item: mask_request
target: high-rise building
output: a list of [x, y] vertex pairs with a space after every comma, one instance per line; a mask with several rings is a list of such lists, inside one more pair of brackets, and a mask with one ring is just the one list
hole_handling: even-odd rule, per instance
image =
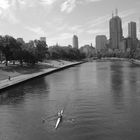
[[113, 50], [115, 49], [119, 49], [120, 48], [119, 45], [123, 38], [122, 26], [122, 22], [120, 17], [118, 15], [118, 11], [116, 8], [116, 12], [115, 17], [112, 13], [112, 18], [111, 18], [109, 23], [110, 33], [110, 45]]
[[105, 35], [100, 35], [96, 36], [96, 50], [99, 51], [104, 50], [106, 48], [107, 38]]
[[137, 31], [136, 26], [136, 22], [132, 22], [128, 23], [128, 37], [133, 38], [131, 39], [136, 39], [137, 37]]
[[73, 37], [73, 48], [79, 49], [78, 48], [78, 38], [75, 34]]
[[40, 37], [40, 41], [42, 41], [46, 43], [46, 37]]

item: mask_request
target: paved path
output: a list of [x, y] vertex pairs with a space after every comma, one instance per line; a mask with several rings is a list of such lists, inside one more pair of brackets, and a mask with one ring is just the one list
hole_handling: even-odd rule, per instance
[[83, 63], [84, 62], [76, 62], [72, 63], [60, 66], [61, 67], [56, 68], [42, 69], [42, 71], [40, 72], [29, 74], [24, 74], [19, 76], [13, 77], [9, 80], [9, 79], [4, 80], [0, 81], [0, 90], [4, 89], [17, 84], [21, 83], [34, 78], [45, 74], [49, 74], [51, 72], [55, 72], [53, 71], [59, 70], [72, 66]]

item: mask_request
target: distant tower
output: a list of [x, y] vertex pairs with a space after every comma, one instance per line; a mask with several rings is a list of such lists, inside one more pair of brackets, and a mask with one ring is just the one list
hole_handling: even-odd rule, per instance
[[117, 17], [118, 15], [118, 9], [116, 7], [115, 13]]
[[93, 47], [93, 46], [91, 42], [91, 47]]
[[73, 48], [79, 49], [78, 48], [78, 38], [75, 34], [73, 37]]
[[140, 31], [140, 17], [139, 19], [139, 33]]
[[112, 10], [112, 19], [114, 16], [114, 12]]
[[121, 19], [118, 15], [118, 9], [116, 9], [115, 14], [116, 15], [112, 17], [109, 22], [110, 36], [110, 44], [112, 49], [119, 49], [120, 47], [119, 46], [121, 45], [119, 45], [123, 38], [122, 27], [122, 23]]
[[104, 50], [106, 47], [107, 41], [107, 37], [104, 35], [99, 35], [97, 36], [96, 37], [96, 50], [99, 51]]
[[59, 45], [57, 41], [56, 45], [58, 48]]
[[137, 37], [137, 31], [136, 26], [136, 22], [132, 22], [128, 23], [128, 37], [133, 38], [131, 39], [136, 39]]
[[42, 41], [46, 43], [46, 37], [40, 37], [40, 41]]

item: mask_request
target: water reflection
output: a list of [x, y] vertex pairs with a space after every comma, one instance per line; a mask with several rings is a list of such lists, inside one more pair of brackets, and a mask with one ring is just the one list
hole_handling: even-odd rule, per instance
[[45, 90], [45, 92], [48, 92], [50, 87], [48, 83], [48, 81], [45, 81], [47, 80], [43, 77], [41, 78], [35, 79], [31, 81], [28, 81], [28, 82], [24, 84], [25, 89], [24, 90], [28, 91], [26, 92], [31, 92], [33, 94], [43, 94], [43, 92], [40, 93], [40, 91], [44, 90], [43, 91]]
[[117, 108], [118, 109], [122, 109], [123, 105], [123, 101], [124, 91], [123, 86], [124, 88], [123, 83], [124, 82], [123, 75], [123, 63], [117, 62], [112, 62], [110, 66], [110, 75], [111, 73], [110, 79], [111, 83], [110, 81], [111, 85], [111, 93], [113, 97], [113, 101], [115, 105]]
[[17, 88], [11, 89], [7, 91], [0, 95], [0, 105], [9, 104], [17, 104], [23, 101], [24, 99], [25, 92], [24, 91], [24, 87], [22, 86], [19, 87], [21, 88]]
[[19, 104], [23, 102], [24, 102], [25, 97], [27, 93], [30, 94], [39, 94], [41, 97], [41, 94], [45, 94], [45, 96], [46, 96], [49, 90], [49, 86], [46, 80], [44, 79], [46, 78], [41, 78], [37, 79], [34, 80], [30, 81], [29, 81], [24, 84], [19, 85], [15, 87], [8, 89], [10, 90], [5, 91], [0, 94], [0, 105], [11, 104]]

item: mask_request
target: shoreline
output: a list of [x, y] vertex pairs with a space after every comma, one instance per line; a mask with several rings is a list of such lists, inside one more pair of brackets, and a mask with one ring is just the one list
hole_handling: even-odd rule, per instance
[[59, 67], [55, 68], [42, 69], [42, 70], [41, 72], [37, 72], [30, 74], [24, 74], [17, 76], [13, 77], [9, 80], [10, 79], [1, 80], [0, 83], [0, 92], [4, 90], [8, 89], [15, 86], [26, 82], [33, 79], [47, 75], [48, 75], [55, 72], [66, 69], [72, 67], [73, 67], [80, 64], [87, 62], [85, 61], [81, 61], [79, 62], [71, 62], [70, 64], [66, 64]]
[[140, 60], [131, 58], [132, 59], [126, 58], [118, 58], [114, 57], [108, 58], [110, 57], [106, 58], [108, 57], [99, 59], [95, 60], [97, 61], [112, 61], [110, 60], [115, 61], [126, 61], [130, 63], [135, 65], [140, 66]]
[[113, 60], [118, 61], [116, 60], [121, 61], [127, 61], [133, 64], [140, 65], [140, 60], [131, 58], [132, 59], [126, 58], [122, 58], [110, 57], [111, 58], [107, 57], [106, 58], [102, 58], [99, 60]]
[[113, 60], [126, 61], [130, 61], [130, 59], [128, 58], [123, 58], [111, 57], [103, 57], [105, 58], [101, 58], [101, 60]]

